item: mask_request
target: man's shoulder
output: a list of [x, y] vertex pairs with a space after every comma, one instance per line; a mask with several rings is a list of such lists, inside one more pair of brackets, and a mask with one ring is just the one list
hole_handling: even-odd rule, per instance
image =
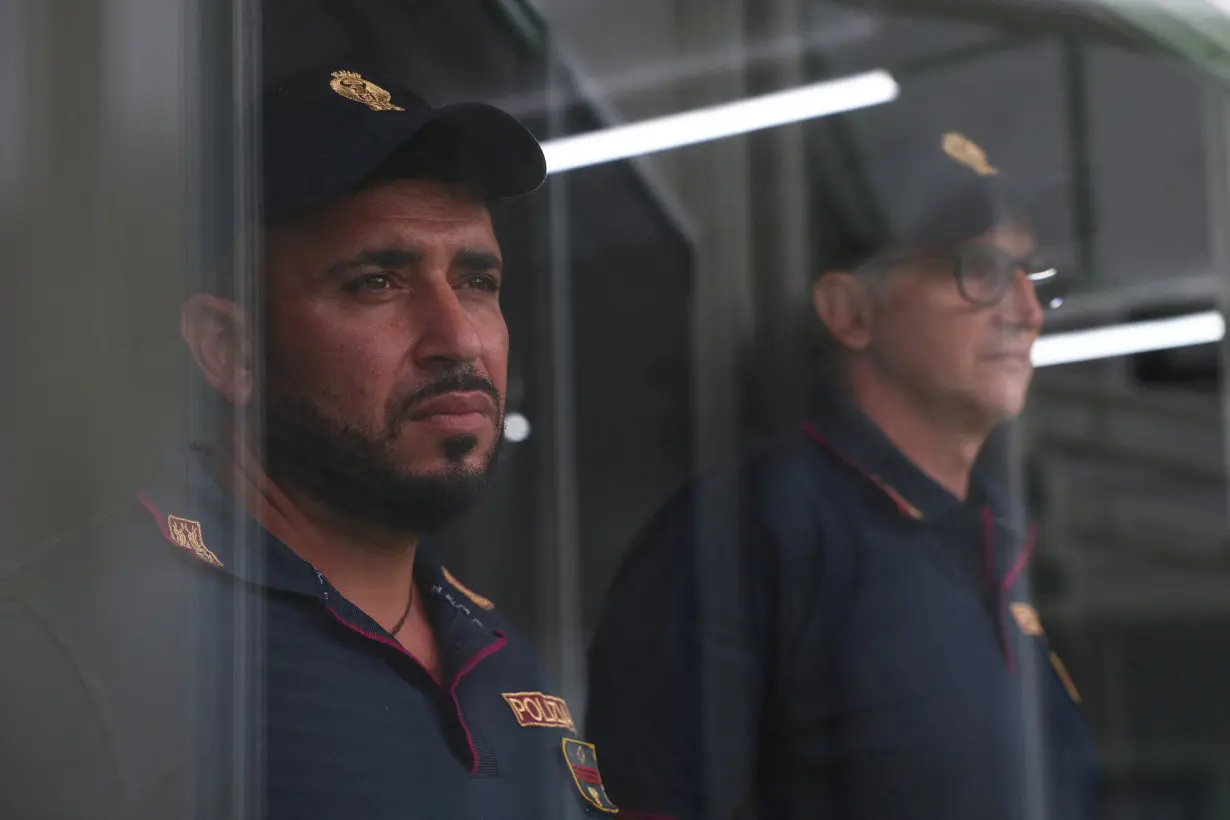
[[0, 653], [7, 661], [0, 675], [0, 716], [17, 738], [7, 745], [0, 744], [0, 763], [10, 765], [9, 754], [33, 755], [35, 761], [49, 743], [74, 743], [90, 776], [111, 777], [117, 794], [140, 794], [183, 762], [184, 711], [176, 708], [191, 690], [195, 645], [187, 639], [202, 574], [192, 566], [201, 563], [164, 540], [156, 521], [136, 502], [27, 553], [26, 559], [0, 576]]
[[[142, 523], [138, 515], [139, 507], [134, 501], [76, 529], [24, 547], [15, 563], [0, 569], [0, 599], [26, 596], [50, 583], [61, 585], [77, 577], [93, 574], [100, 565], [105, 565], [104, 556], [110, 556], [111, 562], [123, 560], [124, 545], [140, 532]], [[144, 519], [148, 527], [148, 514]]]
[[700, 475], [677, 490], [638, 531], [623, 563], [626, 573], [631, 566], [656, 566], [677, 576], [687, 576], [698, 555], [703, 554], [707, 563], [718, 562], [722, 556], [742, 564], [791, 566], [816, 559], [817, 548], [834, 521], [844, 514], [845, 478], [841, 466], [799, 429], [780, 434], [749, 448], [727, 462]]
[[828, 506], [837, 502], [834, 492], [845, 480], [841, 464], [821, 448], [799, 428], [774, 436], [746, 449], [730, 460], [697, 476], [675, 492], [659, 510], [656, 519], [673, 518], [702, 521], [709, 516], [737, 516], [740, 520], [779, 521], [800, 516], [811, 518], [823, 514]]
[[172, 640], [171, 632], [180, 619], [175, 617], [201, 577], [192, 557], [165, 540], [155, 520], [136, 501], [68, 534], [29, 550], [25, 559], [0, 575], [0, 622], [34, 624], [75, 663], [106, 667], [109, 655], [139, 644], [152, 651]]
[[175, 549], [163, 539], [156, 523], [136, 501], [73, 531], [39, 544], [28, 550], [16, 565], [0, 571], [0, 601], [23, 600], [45, 606], [89, 604], [105, 593], [134, 585], [140, 574], [170, 563], [167, 558]]

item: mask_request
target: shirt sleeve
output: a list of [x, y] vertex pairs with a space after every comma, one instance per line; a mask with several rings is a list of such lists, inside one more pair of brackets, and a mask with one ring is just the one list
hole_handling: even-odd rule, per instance
[[730, 818], [754, 815], [754, 787], [758, 745], [772, 659], [772, 545], [766, 543], [768, 535], [733, 482], [689, 490], [668, 504], [637, 537], [609, 592], [590, 651], [586, 732], [596, 747], [609, 794], [626, 816], [651, 818]]

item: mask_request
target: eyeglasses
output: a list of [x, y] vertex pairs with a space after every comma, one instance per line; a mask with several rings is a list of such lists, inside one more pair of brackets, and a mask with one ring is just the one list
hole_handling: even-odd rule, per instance
[[1023, 270], [1028, 280], [1033, 284], [1038, 301], [1044, 309], [1052, 309], [1061, 305], [1069, 287], [1069, 277], [1062, 272], [1065, 266], [1047, 261], [1038, 253], [1019, 259], [996, 245], [969, 243], [944, 251], [910, 252], [904, 256], [879, 260], [873, 266], [883, 271], [908, 262], [931, 261], [955, 275], [960, 293], [967, 302], [982, 307], [993, 307], [1001, 302], [1012, 287], [1016, 271]]
[[983, 307], [989, 307], [999, 304], [1010, 290], [1017, 270], [1023, 270], [1028, 280], [1033, 283], [1038, 301], [1044, 309], [1058, 307], [1062, 302], [1068, 287], [1068, 277], [1061, 274], [1060, 267], [1035, 254], [1024, 258], [1017, 258], [998, 246], [986, 244], [965, 244], [957, 247], [952, 254], [958, 286], [963, 297], [971, 303]]

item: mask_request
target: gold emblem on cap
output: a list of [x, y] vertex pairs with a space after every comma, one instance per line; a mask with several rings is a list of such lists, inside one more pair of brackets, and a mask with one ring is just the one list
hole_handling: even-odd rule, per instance
[[351, 100], [365, 104], [373, 111], [404, 111], [405, 109], [391, 103], [391, 96], [389, 92], [375, 84], [363, 78], [357, 72], [341, 70], [333, 72], [330, 86], [336, 93]]
[[213, 552], [204, 545], [199, 522], [171, 515], [167, 516], [168, 532], [172, 541], [182, 548], [191, 552], [202, 561], [217, 567], [223, 567], [222, 563]]
[[942, 142], [942, 150], [953, 160], [969, 168], [981, 176], [996, 176], [1000, 173], [998, 169], [989, 164], [986, 153], [979, 145], [963, 135], [955, 132], [948, 132], [943, 135]]

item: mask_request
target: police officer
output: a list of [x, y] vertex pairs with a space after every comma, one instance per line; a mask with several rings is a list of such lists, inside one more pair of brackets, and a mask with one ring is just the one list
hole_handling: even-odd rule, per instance
[[264, 297], [256, 303], [225, 288], [194, 294], [183, 307], [180, 327], [197, 372], [218, 402], [221, 417], [243, 420], [175, 455], [127, 509], [44, 550], [0, 583], [0, 818], [41, 818], [514, 818], [575, 817], [612, 811], [590, 746], [580, 740], [566, 703], [553, 693], [529, 645], [489, 602], [453, 577], [420, 538], [467, 508], [477, 497], [501, 437], [509, 339], [498, 299], [504, 272], [487, 202], [528, 194], [544, 181], [545, 161], [536, 140], [508, 114], [478, 103], [434, 108], [378, 73], [345, 63], [306, 72], [270, 90], [263, 103]]
[[812, 301], [830, 344], [837, 390], [822, 412], [790, 434], [693, 483], [667, 504], [639, 534], [611, 588], [590, 653], [587, 731], [602, 751], [608, 790], [627, 815], [688, 820], [756, 817], [965, 820], [1093, 817], [1095, 775], [1092, 747], [1071, 680], [1049, 647], [1029, 596], [1026, 575], [1034, 538], [1003, 465], [986, 442], [1022, 410], [1032, 373], [1030, 351], [1043, 323], [1043, 308], [1057, 300], [1063, 273], [1040, 251], [1030, 218], [1031, 195], [1015, 186], [976, 142], [956, 132], [922, 139], [912, 168], [913, 184], [888, 202], [885, 223], [839, 266], [815, 280]]

